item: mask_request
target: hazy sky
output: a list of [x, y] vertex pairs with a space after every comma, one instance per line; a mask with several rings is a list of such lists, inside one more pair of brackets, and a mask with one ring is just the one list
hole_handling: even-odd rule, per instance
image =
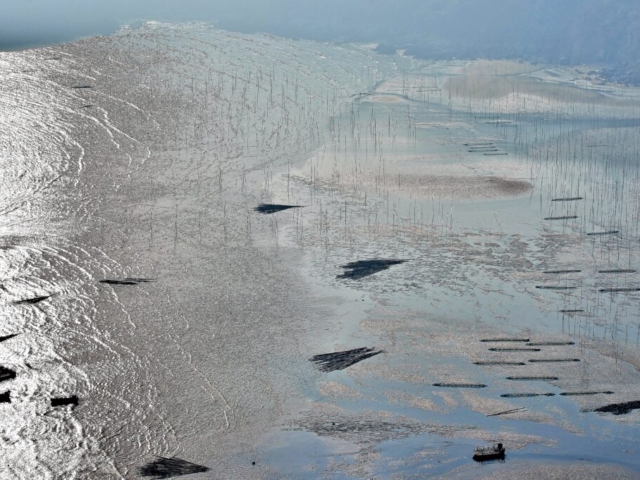
[[640, 60], [640, 0], [0, 0], [0, 49], [20, 48], [24, 46], [72, 40], [79, 37], [116, 31], [120, 25], [147, 20], [174, 21], [206, 21], [224, 29], [247, 32], [266, 32], [283, 36], [336, 41], [375, 41], [408, 48], [411, 54], [428, 58], [474, 58], [481, 57], [504, 58], [522, 58], [530, 60], [575, 63], [593, 63], [602, 62], [637, 65]]

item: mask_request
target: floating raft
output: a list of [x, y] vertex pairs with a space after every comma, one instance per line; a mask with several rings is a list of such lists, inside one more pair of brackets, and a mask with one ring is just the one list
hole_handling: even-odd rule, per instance
[[0, 342], [3, 342], [12, 338], [18, 335], [19, 334], [9, 334], [11, 335], [1, 336], [0, 337]]
[[612, 413], [615, 415], [620, 415], [629, 413], [633, 410], [640, 409], [640, 401], [631, 401], [623, 403], [613, 404], [601, 407], [594, 410], [596, 412], [608, 413]]
[[10, 369], [4, 367], [0, 367], [0, 382], [6, 381], [9, 380], [16, 378], [16, 372]]
[[330, 372], [338, 370], [342, 370], [354, 364], [377, 355], [384, 352], [381, 350], [366, 347], [345, 351], [315, 355], [309, 359], [314, 362], [319, 370], [325, 372]]
[[285, 210], [295, 208], [303, 208], [299, 205], [293, 205], [271, 204], [265, 204], [263, 203], [253, 209], [257, 212], [264, 214], [271, 214], [279, 212]]
[[51, 295], [46, 295], [48, 296], [41, 296], [22, 300], [16, 301], [13, 303], [17, 305], [24, 304], [36, 304], [41, 302], [51, 297]]
[[510, 377], [506, 377], [506, 379], [516, 381], [542, 381], [555, 380], [559, 380], [559, 377], [553, 376], [512, 376]]
[[433, 386], [435, 387], [458, 388], [485, 388], [488, 386], [484, 384], [462, 383], [434, 383]]
[[52, 398], [51, 401], [51, 406], [54, 407], [70, 405], [77, 406], [79, 403], [79, 399], [78, 397], [74, 395], [74, 396], [62, 398]]
[[140, 468], [138, 470], [139, 475], [143, 477], [153, 477], [156, 479], [164, 479], [178, 476], [202, 473], [209, 471], [209, 468], [174, 457], [170, 458], [162, 457], [158, 457], [155, 461], [151, 462]]
[[406, 262], [406, 260], [394, 259], [373, 259], [369, 260], [364, 260], [352, 262], [341, 266], [345, 271], [342, 275], [339, 275], [335, 278], [342, 279], [353, 279], [355, 280], [363, 278], [388, 269], [392, 266], [401, 264]]

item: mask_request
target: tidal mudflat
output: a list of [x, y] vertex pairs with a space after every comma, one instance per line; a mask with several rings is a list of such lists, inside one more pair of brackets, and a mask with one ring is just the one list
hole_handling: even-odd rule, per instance
[[[11, 478], [124, 478], [194, 472], [189, 478], [335, 478], [504, 475], [525, 468], [532, 479], [553, 472], [624, 475], [639, 471], [636, 401], [640, 400], [639, 213], [640, 92], [631, 88], [592, 85], [570, 69], [506, 62], [420, 62], [403, 56], [378, 56], [368, 46], [324, 44], [227, 33], [203, 25], [148, 25], [66, 45], [0, 55], [4, 86], [0, 90], [0, 158], [4, 173], [0, 195], [2, 218], [0, 367], [16, 376], [2, 381], [1, 434], [0, 476]], [[507, 463], [480, 467], [470, 459], [474, 446], [494, 440], [507, 446]]]

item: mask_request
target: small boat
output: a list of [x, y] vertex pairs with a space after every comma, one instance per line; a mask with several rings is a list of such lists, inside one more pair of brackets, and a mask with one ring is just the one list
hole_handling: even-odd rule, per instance
[[473, 460], [480, 462], [491, 460], [501, 459], [505, 459], [505, 449], [502, 443], [498, 443], [491, 446], [476, 447], [474, 451]]

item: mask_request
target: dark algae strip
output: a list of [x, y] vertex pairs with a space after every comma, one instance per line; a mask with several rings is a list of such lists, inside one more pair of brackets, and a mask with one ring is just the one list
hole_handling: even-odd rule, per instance
[[529, 362], [534, 363], [553, 363], [574, 362], [580, 362], [580, 359], [570, 358], [572, 359], [530, 359]]
[[614, 394], [614, 392], [612, 391], [583, 391], [579, 392], [564, 392], [559, 394], [559, 395], [564, 396], [584, 396], [602, 394]]
[[640, 409], [640, 401], [631, 401], [631, 402], [612, 404], [598, 408], [594, 410], [595, 412], [610, 413], [617, 415], [627, 414], [636, 409]]
[[10, 369], [8, 369], [4, 367], [0, 367], [0, 382], [6, 381], [9, 380], [16, 378], [16, 372]]
[[108, 279], [100, 280], [100, 283], [112, 285], [137, 285], [140, 283], [145, 283], [152, 282], [154, 279], [142, 278], [130, 278], [128, 277], [124, 279]]
[[365, 347], [352, 350], [316, 355], [310, 358], [310, 361], [314, 362], [319, 370], [326, 372], [330, 372], [338, 370], [342, 370], [348, 367], [366, 359], [377, 355], [384, 352], [380, 350]]
[[0, 403], [11, 403], [10, 392], [11, 391], [6, 391], [8, 392], [1, 393], [0, 396]]
[[554, 380], [558, 380], [559, 378], [555, 376], [513, 376], [511, 377], [505, 377], [509, 380], [520, 381], [541, 381]]
[[487, 385], [483, 384], [463, 383], [435, 383], [432, 385], [436, 387], [457, 388], [486, 388]]
[[351, 262], [340, 267], [346, 270], [342, 275], [338, 275], [337, 278], [342, 279], [360, 279], [388, 269], [394, 265], [405, 263], [405, 260], [391, 259], [386, 260], [382, 259], [374, 259], [372, 260], [364, 260]]
[[171, 458], [159, 457], [154, 461], [149, 463], [138, 469], [139, 475], [143, 477], [153, 477], [156, 479], [164, 479], [179, 476], [207, 472], [210, 468], [180, 459], [175, 457]]
[[41, 296], [22, 300], [16, 301], [13, 303], [18, 305], [25, 304], [36, 304], [41, 302], [51, 297], [51, 295], [46, 295], [48, 296]]
[[299, 208], [303, 207], [299, 205], [294, 205], [272, 204], [264, 204], [264, 203], [253, 209], [257, 212], [264, 214], [271, 214], [279, 212], [285, 210], [293, 208]]
[[553, 393], [507, 393], [509, 394], [504, 394], [500, 395], [501, 397], [506, 398], [525, 398], [536, 397], [545, 396], [550, 397], [556, 395]]
[[492, 339], [481, 339], [480, 342], [487, 342], [485, 343], [494, 342], [527, 342], [531, 339], [527, 338], [494, 338]]
[[580, 273], [581, 271], [582, 270], [574, 269], [572, 270], [551, 270], [545, 271], [542, 273], [547, 274], [561, 274], [576, 273]]
[[633, 287], [629, 288], [602, 288], [598, 290], [599, 292], [606, 293], [628, 292], [635, 292], [640, 291], [640, 288], [636, 287]]
[[612, 269], [608, 270], [599, 270], [598, 273], [611, 274], [633, 273], [636, 273], [636, 270], [630, 269]]
[[549, 286], [539, 285], [534, 288], [538, 289], [555, 290], [573, 290], [577, 288], [578, 287], [572, 286]]
[[70, 405], [77, 406], [79, 403], [79, 399], [78, 397], [74, 395], [75, 396], [60, 398], [52, 398], [51, 401], [51, 405], [52, 407], [56, 407]]
[[536, 352], [542, 350], [538, 348], [500, 348], [496, 347], [494, 348], [489, 348], [490, 351], [503, 352]]
[[618, 234], [619, 232], [619, 230], [609, 230], [611, 231], [595, 232], [591, 232], [585, 234], [591, 236], [605, 235]]
[[479, 362], [474, 362], [475, 365], [486, 366], [497, 366], [501, 365], [508, 366], [522, 366], [527, 364], [524, 362], [519, 362], [497, 361], [477, 361]]

